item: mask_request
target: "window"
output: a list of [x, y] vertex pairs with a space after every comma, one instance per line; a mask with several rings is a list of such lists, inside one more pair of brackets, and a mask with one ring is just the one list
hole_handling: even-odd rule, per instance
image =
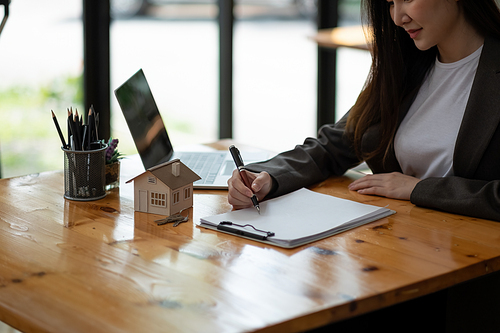
[[166, 193], [150, 192], [150, 202], [151, 206], [160, 207], [166, 208]]
[[184, 200], [189, 199], [191, 196], [191, 189], [190, 187], [186, 187], [184, 190]]
[[174, 206], [175, 204], [179, 203], [180, 199], [180, 193], [181, 192], [177, 191], [173, 193], [173, 202]]

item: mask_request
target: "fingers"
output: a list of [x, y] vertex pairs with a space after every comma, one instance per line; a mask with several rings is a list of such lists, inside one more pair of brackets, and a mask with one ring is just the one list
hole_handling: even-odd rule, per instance
[[250, 188], [245, 185], [238, 171], [234, 170], [232, 176], [228, 181], [228, 202], [236, 209], [251, 207], [253, 206], [251, 198], [255, 192], [258, 200], [261, 200], [270, 192], [272, 184], [272, 180], [270, 176], [267, 172], [255, 173], [244, 170], [249, 182], [251, 183]]
[[[244, 184], [238, 170], [234, 170], [232, 176], [228, 181], [228, 202], [236, 209], [251, 207], [252, 203], [250, 198], [253, 194], [251, 190]], [[248, 178], [253, 180], [256, 177], [249, 173], [247, 175]]]
[[350, 190], [357, 191], [372, 187], [381, 186], [383, 185], [383, 177], [380, 177], [380, 175], [366, 175], [364, 177], [354, 181], [348, 186]]
[[272, 181], [271, 177], [266, 171], [259, 173], [255, 179], [252, 183], [251, 188], [253, 192], [257, 195], [258, 200], [262, 200], [270, 191], [272, 187]]
[[420, 179], [396, 172], [383, 174], [369, 175], [355, 181], [349, 185], [349, 189], [357, 192], [361, 194], [385, 196], [386, 197], [398, 199], [409, 200], [412, 192], [414, 188]]

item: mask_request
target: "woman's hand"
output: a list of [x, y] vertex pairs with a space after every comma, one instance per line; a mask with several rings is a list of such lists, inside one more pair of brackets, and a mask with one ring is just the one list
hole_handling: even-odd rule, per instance
[[357, 192], [361, 194], [374, 195], [382, 196], [396, 199], [409, 200], [412, 192], [414, 188], [420, 179], [397, 172], [387, 173], [368, 175], [355, 181], [349, 185], [349, 189]]
[[248, 208], [253, 206], [251, 198], [254, 192], [260, 202], [270, 191], [272, 187], [272, 178], [267, 172], [255, 173], [245, 170], [241, 171], [246, 173], [248, 179], [251, 184], [251, 189], [244, 184], [238, 170], [234, 170], [232, 176], [228, 181], [228, 202], [236, 209]]

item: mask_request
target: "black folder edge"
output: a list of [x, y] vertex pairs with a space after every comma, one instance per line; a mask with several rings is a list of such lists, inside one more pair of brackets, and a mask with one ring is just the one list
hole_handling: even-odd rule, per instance
[[[205, 223], [201, 220], [195, 224], [199, 227], [209, 229], [239, 237], [275, 246], [289, 249], [298, 247], [306, 244], [315, 242], [323, 239], [355, 228], [364, 225], [381, 219], [387, 217], [396, 213], [397, 212], [392, 210], [388, 209], [384, 210], [368, 219], [360, 221], [356, 223], [351, 224], [344, 228], [339, 228], [328, 231], [321, 235], [316, 238], [316, 236], [311, 236], [307, 238], [292, 244], [288, 244], [287, 241], [273, 241], [261, 239], [257, 239], [256, 237], [250, 237], [240, 234], [236, 234], [236, 233], [218, 229], [218, 225], [209, 224]], [[270, 240], [274, 237], [269, 237]]]
[[267, 240], [268, 237], [272, 237], [273, 236], [268, 236], [267, 232], [260, 231], [256, 231], [248, 230], [243, 227], [234, 227], [226, 225], [223, 225], [223, 221], [217, 225], [216, 229], [219, 231], [226, 231], [227, 233], [234, 234], [240, 236], [246, 236], [246, 238], [248, 238], [258, 240]]

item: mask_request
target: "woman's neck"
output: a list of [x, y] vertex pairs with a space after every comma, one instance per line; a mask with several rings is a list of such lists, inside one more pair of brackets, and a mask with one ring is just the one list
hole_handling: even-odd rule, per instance
[[463, 24], [452, 33], [452, 38], [448, 39], [445, 45], [438, 44], [437, 46], [439, 53], [438, 58], [441, 63], [450, 63], [458, 61], [468, 56], [477, 50], [480, 46], [484, 44], [484, 36], [478, 33], [475, 28], [474, 28], [464, 20]]

